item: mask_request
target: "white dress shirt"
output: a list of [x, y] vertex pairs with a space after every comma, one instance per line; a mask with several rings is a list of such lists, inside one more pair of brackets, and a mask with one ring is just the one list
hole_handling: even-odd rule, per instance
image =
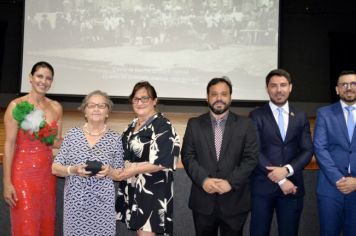
[[[344, 102], [341, 99], [340, 101], [344, 115], [345, 121], [347, 124], [348, 111], [344, 108], [350, 105], [348, 105]], [[352, 110], [353, 114], [353, 116], [356, 124], [356, 104], [351, 105], [354, 107], [353, 112]]]

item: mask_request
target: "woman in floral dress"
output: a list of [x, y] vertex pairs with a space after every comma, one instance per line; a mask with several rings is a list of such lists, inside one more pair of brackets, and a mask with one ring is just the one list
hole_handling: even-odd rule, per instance
[[[64, 235], [71, 236], [76, 235], [80, 236], [85, 235], [97, 235], [114, 236], [116, 232], [115, 207], [115, 193], [113, 180], [109, 176], [111, 171], [116, 170], [123, 167], [123, 151], [121, 141], [121, 136], [113, 130], [107, 127], [106, 122], [112, 109], [113, 104], [106, 93], [97, 90], [87, 95], [82, 103], [81, 108], [85, 116], [86, 123], [81, 127], [75, 127], [70, 129], [66, 134], [59, 152], [56, 156], [52, 168], [53, 173], [58, 176], [65, 177], [64, 198], [63, 227]], [[87, 161], [96, 161], [102, 163], [102, 166], [96, 165], [96, 170], [91, 167], [90, 171]]]
[[32, 87], [30, 93], [11, 101], [5, 113], [4, 119], [6, 136], [3, 164], [4, 175], [3, 176], [4, 188], [3, 192], [6, 203], [10, 206], [12, 235], [23, 235], [36, 236], [40, 235], [49, 236], [54, 235], [55, 227], [56, 178], [51, 173], [51, 166], [53, 159], [52, 148], [60, 147], [61, 139], [61, 130], [62, 106], [57, 102], [46, 97], [46, 93], [50, 88], [53, 80], [54, 72], [53, 68], [49, 63], [41, 61], [35, 64], [32, 68], [29, 78]]
[[129, 229], [137, 231], [137, 235], [173, 234], [173, 173], [179, 154], [180, 147], [179, 138], [169, 120], [156, 111], [157, 97], [155, 89], [148, 82], [144, 81], [136, 84], [130, 96], [130, 100], [134, 111], [137, 116], [131, 123], [123, 134], [122, 141], [124, 150], [125, 168], [123, 172], [113, 172], [114, 178], [123, 179], [127, 181], [121, 181], [119, 185], [119, 191], [116, 203], [117, 217], [125, 223]]

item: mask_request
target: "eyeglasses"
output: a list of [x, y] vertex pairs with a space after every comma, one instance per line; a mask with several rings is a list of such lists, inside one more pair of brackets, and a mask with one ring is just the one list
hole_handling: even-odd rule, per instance
[[136, 97], [133, 98], [132, 101], [133, 104], [138, 104], [139, 100], [140, 101], [143, 103], [147, 103], [151, 97], [147, 96], [144, 96], [140, 98]]
[[338, 86], [344, 89], [348, 89], [350, 87], [351, 89], [355, 89], [356, 87], [356, 81], [348, 83], [338, 83]]
[[89, 103], [85, 106], [89, 109], [93, 109], [97, 107], [99, 109], [104, 109], [108, 107], [109, 106], [105, 103], [96, 103], [98, 104], [94, 103]]

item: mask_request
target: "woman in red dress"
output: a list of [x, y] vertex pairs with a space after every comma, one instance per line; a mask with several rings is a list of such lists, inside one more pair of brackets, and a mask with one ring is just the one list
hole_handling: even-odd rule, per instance
[[39, 235], [48, 236], [54, 235], [55, 229], [55, 213], [56, 177], [51, 174], [51, 167], [53, 159], [52, 148], [59, 148], [61, 141], [61, 130], [62, 106], [57, 102], [46, 97], [45, 96], [52, 84], [54, 72], [53, 68], [48, 62], [38, 62], [32, 68], [29, 78], [32, 88], [30, 92], [26, 95], [15, 99], [8, 105], [4, 118], [6, 137], [3, 164], [4, 199], [10, 207], [12, 232], [14, 236], [30, 235], [37, 236]]

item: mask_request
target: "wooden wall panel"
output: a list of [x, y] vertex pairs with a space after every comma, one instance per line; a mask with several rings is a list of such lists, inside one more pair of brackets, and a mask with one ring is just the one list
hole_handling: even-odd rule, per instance
[[[115, 111], [110, 114], [108, 122], [108, 126], [113, 129], [121, 133], [122, 133], [129, 123], [134, 117], [134, 112], [121, 112]], [[180, 137], [182, 142], [184, 136], [187, 120], [191, 117], [200, 115], [196, 113], [165, 113], [164, 115], [171, 121]], [[84, 116], [78, 111], [65, 111], [63, 118], [63, 137], [69, 128], [76, 126], [81, 126], [85, 123]], [[2, 163], [2, 158], [4, 150], [4, 146], [5, 136], [3, 120], [3, 112], [0, 112], [0, 163]], [[305, 169], [318, 169], [318, 167], [314, 157], [313, 159]], [[311, 130], [313, 130], [314, 126], [315, 119], [311, 117]], [[180, 161], [177, 166], [178, 168], [182, 168], [182, 165]]]

